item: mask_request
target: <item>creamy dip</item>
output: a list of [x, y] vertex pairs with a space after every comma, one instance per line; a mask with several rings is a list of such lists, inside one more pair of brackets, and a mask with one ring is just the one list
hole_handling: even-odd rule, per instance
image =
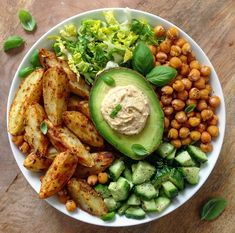
[[[110, 127], [120, 133], [126, 135], [132, 135], [140, 133], [143, 129], [146, 123], [148, 117], [150, 113], [150, 109], [148, 99], [144, 93], [136, 87], [132, 85], [125, 86], [121, 86], [113, 88], [109, 91], [103, 100], [101, 107], [101, 112], [103, 117]], [[118, 112], [115, 117], [111, 117], [110, 115], [117, 105], [121, 105], [121, 109]]]

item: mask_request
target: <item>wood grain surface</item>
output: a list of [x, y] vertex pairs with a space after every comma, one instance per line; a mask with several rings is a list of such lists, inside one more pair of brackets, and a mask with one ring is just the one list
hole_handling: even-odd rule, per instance
[[[38, 233], [73, 233], [77, 232], [88, 233], [104, 233], [108, 232], [117, 233], [155, 233], [235, 233], [235, 154], [235, 49], [235, 0], [195, 0], [191, 1], [185, 0], [119, 0], [82, 0], [78, 1], [54, 0], [0, 0], [0, 40], [1, 44], [0, 57], [0, 112], [1, 116], [0, 135], [1, 140], [0, 147], [1, 151], [0, 158], [0, 233], [7, 233], [31, 232]], [[9, 146], [6, 130], [6, 107], [9, 89], [15, 72], [24, 55], [38, 38], [59, 22], [71, 16], [84, 11], [104, 7], [129, 7], [147, 11], [160, 16], [174, 23], [184, 30], [195, 39], [211, 60], [219, 76], [224, 92], [227, 109], [226, 135], [221, 153], [214, 171], [199, 192], [188, 202], [172, 213], [156, 221], [138, 226], [125, 228], [112, 228], [99, 227], [83, 223], [69, 218], [48, 205], [45, 201], [39, 200], [37, 195], [26, 181], [17, 166]], [[221, 196], [228, 199], [229, 204], [224, 213], [216, 220], [212, 222], [202, 222], [199, 218], [199, 211], [201, 206], [208, 198], [214, 196]], [[33, 14], [38, 23], [38, 29], [32, 34], [24, 32], [19, 23], [17, 15], [19, 8], [26, 8]], [[26, 41], [25, 48], [17, 53], [4, 53], [2, 49], [2, 41], [8, 36], [14, 34], [22, 35]]]

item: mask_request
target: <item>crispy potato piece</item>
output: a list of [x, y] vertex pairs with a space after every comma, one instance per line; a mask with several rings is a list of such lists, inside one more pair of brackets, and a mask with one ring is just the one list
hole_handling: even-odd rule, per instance
[[44, 68], [48, 69], [52, 67], [56, 67], [57, 65], [60, 69], [60, 66], [58, 65], [58, 61], [56, 56], [55, 53], [52, 52], [48, 50], [42, 48], [42, 49], [39, 50], [39, 60], [41, 64]]
[[12, 141], [18, 148], [23, 144], [24, 140], [24, 135], [20, 135], [18, 136], [12, 136]]
[[103, 200], [93, 188], [88, 185], [86, 181], [82, 180], [73, 178], [67, 184], [68, 191], [70, 195], [72, 198], [80, 208], [89, 213], [96, 216], [101, 216], [105, 215], [108, 211], [108, 209]]
[[96, 152], [98, 153], [93, 153], [91, 154], [93, 158], [95, 163], [94, 166], [90, 167], [86, 167], [82, 165], [78, 164], [74, 175], [75, 176], [79, 178], [86, 178], [91, 175], [97, 174], [104, 171], [107, 168], [111, 165], [114, 159], [114, 155], [110, 152]]
[[39, 197], [44, 199], [49, 197], [60, 191], [72, 176], [76, 168], [78, 160], [76, 156], [72, 154], [68, 151], [66, 151], [58, 154], [49, 168], [46, 173], [42, 180], [41, 188], [39, 193]]
[[24, 117], [26, 109], [28, 105], [34, 102], [38, 102], [41, 96], [42, 92], [42, 81], [44, 70], [42, 69], [37, 69], [28, 76], [21, 84], [16, 94], [11, 106], [9, 113], [9, 120], [8, 129], [9, 133], [13, 135], [17, 135], [21, 134], [24, 130]]
[[55, 147], [51, 146], [48, 148], [48, 151], [45, 157], [50, 159], [54, 160], [55, 158], [59, 152], [57, 151]]
[[95, 127], [91, 121], [83, 114], [79, 112], [75, 111], [65, 111], [62, 117], [65, 124], [81, 141], [93, 147], [102, 147], [104, 144], [103, 138], [99, 135]]
[[69, 93], [68, 88], [68, 81], [66, 73], [61, 69], [57, 67], [52, 67], [54, 68], [50, 68], [44, 73], [43, 80], [43, 94], [44, 104], [45, 110], [50, 121], [55, 125], [60, 125], [62, 122], [62, 114], [67, 108], [67, 102]]
[[25, 122], [25, 133], [24, 138], [27, 143], [28, 141], [28, 143], [33, 150], [41, 155], [45, 155], [47, 152], [49, 141], [45, 135], [41, 132], [40, 127], [41, 124], [46, 117], [46, 115], [43, 108], [40, 104], [36, 103], [35, 104], [29, 105], [26, 111]]
[[90, 167], [94, 165], [93, 157], [91, 155], [80, 141], [70, 130], [65, 127], [55, 127], [50, 121], [46, 120], [45, 119], [46, 125], [47, 123], [48, 129], [47, 134], [51, 142], [58, 151], [64, 151], [69, 150], [71, 153], [75, 154], [78, 158], [79, 163], [85, 166]]
[[81, 101], [80, 99], [75, 96], [73, 96], [69, 98], [68, 103], [68, 111], [78, 111], [82, 113], [87, 117], [90, 119], [91, 119], [90, 117], [90, 113], [89, 108], [88, 101], [84, 100]]
[[37, 172], [41, 172], [45, 171], [49, 168], [53, 161], [53, 160], [48, 158], [37, 155], [35, 152], [31, 152], [25, 159], [23, 164], [25, 168], [26, 168], [31, 171]]

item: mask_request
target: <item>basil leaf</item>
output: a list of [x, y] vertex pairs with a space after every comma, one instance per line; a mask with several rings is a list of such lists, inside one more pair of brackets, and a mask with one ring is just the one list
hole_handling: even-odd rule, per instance
[[122, 108], [122, 107], [119, 103], [116, 107], [115, 105], [115, 108], [111, 111], [110, 116], [113, 120], [117, 115], [118, 113]]
[[227, 200], [226, 200], [223, 198], [211, 198], [203, 207], [201, 213], [201, 220], [206, 220], [210, 221], [213, 220], [219, 216], [224, 210], [227, 204]]
[[41, 65], [39, 61], [39, 50], [38, 49], [34, 50], [34, 51], [30, 58], [30, 62], [33, 66], [34, 67], [40, 67]]
[[108, 76], [103, 76], [102, 79], [107, 85], [111, 86], [115, 86], [115, 81], [112, 77]]
[[11, 49], [17, 48], [23, 45], [24, 44], [24, 40], [19, 36], [13, 35], [15, 36], [9, 36], [4, 42], [4, 50], [5, 52]]
[[44, 121], [43, 121], [40, 126], [41, 132], [45, 135], [46, 135], [48, 130], [47, 125]]
[[33, 31], [36, 27], [36, 22], [34, 18], [32, 16], [28, 11], [22, 9], [22, 10], [19, 11], [18, 16], [22, 26], [26, 31]]
[[185, 113], [189, 113], [193, 111], [195, 109], [196, 105], [194, 104], [190, 104], [185, 108], [184, 112], [185, 110]]
[[34, 71], [34, 68], [32, 67], [24, 67], [26, 68], [22, 68], [19, 72], [19, 74], [18, 74], [20, 78], [24, 78], [28, 76], [28, 75]]
[[139, 72], [144, 75], [145, 75], [151, 71], [153, 69], [154, 65], [154, 60], [153, 55], [151, 51], [147, 45], [143, 42], [140, 42], [136, 47], [134, 50], [133, 54], [132, 63], [133, 69]]
[[142, 145], [138, 144], [133, 144], [131, 147], [132, 151], [137, 155], [142, 156], [144, 156], [148, 154], [148, 152]]
[[151, 70], [150, 73], [148, 73], [146, 77], [148, 81], [154, 84], [159, 87], [163, 86], [167, 84], [173, 79], [175, 78], [177, 74], [177, 70], [171, 67], [165, 66], [157, 66]]

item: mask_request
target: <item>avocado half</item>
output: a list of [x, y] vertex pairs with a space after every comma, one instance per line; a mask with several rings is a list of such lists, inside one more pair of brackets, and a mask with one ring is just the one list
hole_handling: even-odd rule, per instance
[[[135, 71], [125, 68], [113, 68], [102, 72], [98, 76], [90, 92], [89, 105], [92, 120], [96, 128], [106, 141], [113, 145], [117, 149], [122, 153], [126, 155], [135, 160], [140, 160], [144, 158], [150, 154], [157, 149], [160, 144], [162, 140], [163, 133], [164, 127], [164, 115], [162, 110], [157, 96], [151, 86], [143, 76]], [[126, 86], [128, 85], [133, 85], [142, 91], [147, 97], [149, 101], [150, 110], [150, 114], [147, 120], [146, 124], [144, 128], [139, 134], [135, 135], [124, 135], [117, 132], [110, 127], [103, 118], [101, 111], [101, 105], [104, 98], [110, 89], [119, 86]], [[149, 153], [143, 156], [136, 155], [132, 149], [132, 144], [141, 144], [147, 151]], [[109, 86], [103, 81], [105, 76], [112, 77], [115, 81], [115, 86]]]

